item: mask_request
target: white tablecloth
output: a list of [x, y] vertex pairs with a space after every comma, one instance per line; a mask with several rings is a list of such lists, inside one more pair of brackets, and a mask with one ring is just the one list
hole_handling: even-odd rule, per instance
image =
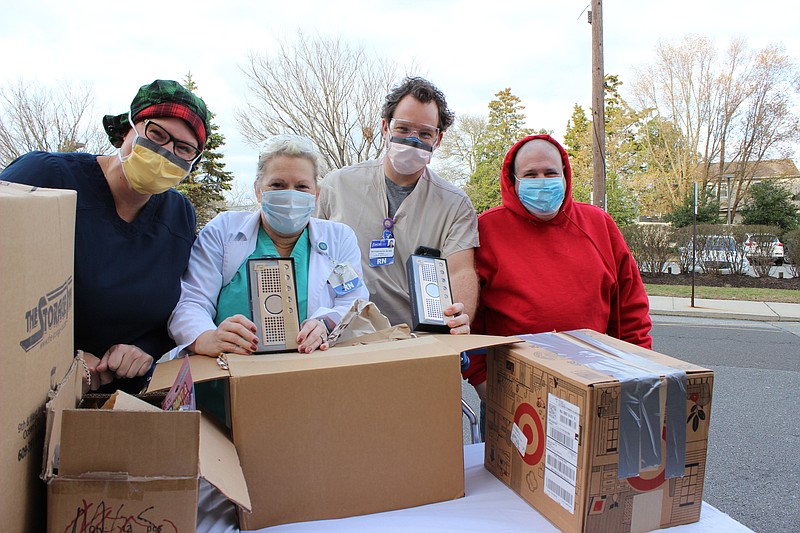
[[[506, 532], [535, 531], [539, 533], [558, 532], [557, 528], [483, 467], [483, 444], [465, 445], [465, 497], [454, 500], [407, 509], [348, 518], [281, 525], [259, 530], [265, 532], [396, 532]], [[236, 516], [232, 505], [214, 488], [203, 481], [200, 492], [197, 532], [236, 532]], [[753, 531], [703, 501], [701, 520], [697, 523], [661, 530], [671, 533], [717, 533], [722, 531], [729, 533]]]

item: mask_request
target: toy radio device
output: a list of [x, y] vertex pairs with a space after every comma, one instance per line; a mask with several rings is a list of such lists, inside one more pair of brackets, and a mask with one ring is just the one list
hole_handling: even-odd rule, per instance
[[257, 328], [258, 347], [255, 353], [263, 353], [296, 350], [298, 346], [296, 340], [299, 330], [298, 302], [293, 258], [261, 258], [247, 260], [247, 275], [252, 319]]
[[420, 246], [409, 258], [406, 265], [409, 287], [412, 318], [411, 330], [418, 331], [448, 333], [450, 329], [446, 324], [447, 319], [442, 311], [453, 303], [448, 267], [446, 259], [440, 258], [438, 250]]

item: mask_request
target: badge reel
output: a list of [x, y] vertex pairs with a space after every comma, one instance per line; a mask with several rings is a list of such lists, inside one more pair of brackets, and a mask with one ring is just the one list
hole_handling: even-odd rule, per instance
[[361, 280], [356, 272], [349, 263], [336, 264], [328, 280], [337, 296], [343, 296], [361, 286]]
[[394, 263], [395, 240], [392, 230], [395, 222], [390, 217], [383, 220], [383, 228], [382, 239], [375, 239], [370, 242], [369, 261], [370, 267], [380, 267], [390, 265]]

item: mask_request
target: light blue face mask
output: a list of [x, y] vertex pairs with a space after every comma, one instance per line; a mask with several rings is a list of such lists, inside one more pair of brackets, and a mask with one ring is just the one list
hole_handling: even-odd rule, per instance
[[267, 224], [277, 233], [283, 235], [294, 235], [300, 232], [308, 223], [315, 206], [316, 195], [288, 189], [286, 190], [274, 190], [262, 192], [261, 207]]
[[565, 192], [564, 179], [561, 177], [551, 177], [549, 178], [517, 178], [519, 182], [519, 189], [518, 194], [521, 202], [530, 213], [536, 216], [549, 216], [555, 214], [561, 206], [564, 200]]

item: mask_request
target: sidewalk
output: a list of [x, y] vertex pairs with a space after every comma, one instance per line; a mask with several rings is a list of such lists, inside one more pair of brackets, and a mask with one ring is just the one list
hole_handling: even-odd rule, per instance
[[649, 296], [651, 315], [667, 315], [688, 316], [704, 318], [740, 319], [762, 321], [785, 321], [800, 322], [800, 304], [765, 302], [758, 302], [735, 300], [716, 300], [695, 298], [695, 307], [691, 307], [691, 298], [657, 296]]

